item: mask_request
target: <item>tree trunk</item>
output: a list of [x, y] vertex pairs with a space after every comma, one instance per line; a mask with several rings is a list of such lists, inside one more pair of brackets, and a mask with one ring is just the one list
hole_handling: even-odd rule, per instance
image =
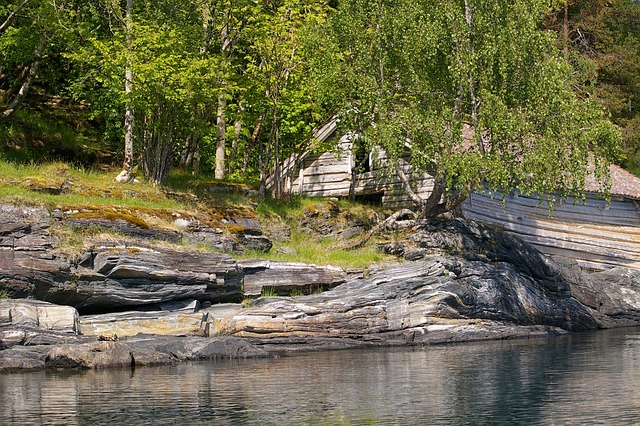
[[[133, 137], [134, 115], [133, 107], [128, 99], [125, 108], [124, 131], [125, 131], [124, 140], [124, 155], [123, 170], [129, 174], [132, 172], [133, 164]], [[131, 69], [128, 67], [125, 71], [125, 92], [126, 96], [129, 96], [132, 90], [132, 81], [133, 77]]]
[[195, 153], [194, 151], [192, 170], [192, 175], [196, 177], [200, 175], [200, 164], [201, 166], [200, 150], [199, 137], [196, 142]]
[[396, 164], [395, 169], [397, 175], [402, 182], [404, 191], [408, 195], [419, 210], [419, 216], [426, 218], [433, 218], [441, 214], [451, 211], [464, 201], [469, 196], [467, 192], [461, 191], [450, 197], [444, 196], [445, 192], [445, 183], [443, 177], [433, 177], [434, 184], [432, 192], [426, 200], [422, 198], [411, 188], [409, 180], [399, 164]]
[[418, 208], [420, 211], [424, 211], [425, 200], [415, 193], [411, 187], [410, 183], [399, 162], [395, 166], [396, 173], [398, 177], [401, 181], [403, 185], [403, 188], [406, 194], [410, 197], [413, 202]]
[[268, 143], [265, 151], [264, 143], [261, 138], [260, 140], [258, 156], [258, 160], [260, 175], [259, 193], [261, 198], [266, 198], [266, 186], [267, 170], [266, 159], [269, 155], [269, 145]]
[[[19, 75], [15, 80], [10, 86], [8, 90], [5, 92], [3, 97], [5, 101], [9, 102], [22, 85], [21, 82], [23, 82], [30, 68], [30, 65], [26, 66], [23, 66], [21, 71]], [[0, 75], [2, 72], [0, 69]]]
[[262, 117], [260, 117], [253, 131], [246, 150], [245, 149], [243, 160], [243, 164], [241, 169], [241, 173], [244, 174], [246, 173], [248, 166], [250, 153], [259, 137], [262, 129]]
[[[132, 174], [133, 166], [133, 144], [134, 112], [133, 107], [129, 98], [132, 91], [133, 75], [129, 61], [131, 57], [128, 57], [125, 72], [125, 95], [126, 99], [125, 107], [124, 130], [124, 154], [123, 169], [120, 174], [116, 177], [116, 181], [121, 182], [130, 182], [133, 178]], [[132, 36], [131, 16], [132, 7], [132, 0], [127, 0], [126, 5], [125, 17], [126, 47], [128, 54], [131, 46]]]
[[[268, 164], [271, 158], [270, 154], [272, 150], [274, 155], [273, 162], [274, 166], [272, 184], [272, 196], [277, 199], [282, 199], [283, 195], [283, 177], [280, 170], [279, 145], [279, 125], [278, 114], [279, 98], [275, 96], [273, 100], [274, 104], [272, 114], [271, 123], [271, 127], [267, 143], [267, 147], [268, 153], [266, 159], [267, 164], [266, 171], [269, 169]], [[265, 175], [265, 183], [266, 181], [266, 173]]]
[[169, 171], [172, 158], [174, 137], [173, 136], [175, 123], [169, 106], [159, 104], [151, 119], [147, 121], [147, 127], [144, 132], [148, 135], [142, 139], [146, 140], [143, 147], [143, 167], [145, 176], [150, 183], [154, 185], [161, 185], [165, 183]]
[[179, 166], [181, 168], [186, 168], [191, 166], [193, 159], [193, 154], [192, 143], [194, 136], [193, 134], [187, 136], [185, 141], [185, 145], [180, 155]]
[[181, 153], [179, 163], [179, 167], [186, 169], [191, 168], [192, 175], [196, 176], [199, 175], [200, 163], [199, 145], [200, 139], [200, 133], [196, 133], [189, 135], [186, 139], [185, 145]]
[[234, 133], [231, 146], [231, 154], [228, 163], [228, 173], [233, 173], [235, 167], [237, 170], [237, 161], [238, 149], [240, 134], [242, 131], [242, 123], [240, 115], [244, 110], [242, 103], [239, 103], [238, 107], [239, 111], [238, 110], [239, 115], [236, 119], [234, 125]]
[[217, 140], [216, 144], [215, 167], [214, 175], [215, 179], [223, 179], [225, 175], [224, 166], [225, 162], [226, 136], [226, 125], [225, 112], [227, 103], [224, 94], [220, 94], [218, 98], [217, 121], [216, 119], [217, 127]]
[[[225, 93], [221, 93], [218, 98], [217, 121], [217, 138], [214, 177], [217, 179], [223, 179], [225, 175], [225, 161], [226, 139], [226, 118], [225, 118], [227, 103]], [[231, 57], [233, 46], [233, 42], [230, 37], [228, 24], [223, 27], [221, 33], [221, 48], [222, 54], [225, 60]], [[222, 81], [222, 86], [224, 86], [226, 82]]]
[[20, 89], [14, 98], [3, 112], [3, 117], [6, 118], [10, 117], [20, 106], [26, 97], [33, 81], [38, 71], [42, 54], [46, 45], [47, 35], [43, 34], [40, 39], [38, 44], [34, 52], [34, 60], [29, 68], [29, 71]]

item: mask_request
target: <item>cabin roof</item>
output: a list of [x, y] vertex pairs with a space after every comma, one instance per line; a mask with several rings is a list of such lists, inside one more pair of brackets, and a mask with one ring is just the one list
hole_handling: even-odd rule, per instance
[[[640, 178], [625, 170], [619, 166], [615, 165], [610, 165], [609, 168], [611, 179], [611, 188], [610, 193], [613, 195], [623, 196], [635, 199], [640, 199]], [[589, 192], [604, 192], [601, 184], [594, 179], [596, 178], [592, 175], [585, 180], [585, 190]]]

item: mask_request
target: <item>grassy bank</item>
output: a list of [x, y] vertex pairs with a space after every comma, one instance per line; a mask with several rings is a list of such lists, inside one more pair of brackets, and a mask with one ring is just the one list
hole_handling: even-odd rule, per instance
[[[269, 253], [247, 252], [236, 257], [243, 259], [258, 257], [272, 260], [331, 265], [347, 268], [365, 268], [374, 263], [384, 261], [386, 257], [377, 251], [373, 241], [359, 250], [341, 250], [335, 236], [316, 233], [302, 225], [309, 214], [326, 208], [327, 200], [296, 198], [286, 203], [273, 200], [260, 200], [248, 186], [236, 183], [226, 185], [226, 191], [210, 191], [211, 186], [225, 185], [177, 171], [172, 173], [166, 186], [153, 186], [142, 180], [135, 184], [120, 184], [113, 180], [118, 171], [114, 168], [104, 170], [90, 169], [58, 161], [20, 163], [0, 159], [0, 201], [28, 205], [43, 205], [50, 209], [81, 210], [85, 218], [123, 219], [144, 227], [156, 227], [162, 229], [174, 229], [173, 221], [176, 214], [194, 217], [204, 223], [219, 220], [229, 213], [253, 216], [259, 220], [266, 235], [270, 237], [285, 229], [288, 238], [274, 238], [274, 247]], [[369, 226], [383, 213], [371, 207], [348, 201], [335, 201], [330, 204], [338, 214], [331, 220], [339, 224], [349, 220]], [[94, 235], [89, 231], [78, 233], [72, 230], [56, 229], [57, 234], [72, 253]], [[192, 249], [211, 250], [205, 244]]]

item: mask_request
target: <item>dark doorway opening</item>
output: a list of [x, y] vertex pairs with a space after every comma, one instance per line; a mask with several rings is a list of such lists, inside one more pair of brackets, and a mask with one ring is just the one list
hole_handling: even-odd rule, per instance
[[355, 200], [363, 204], [381, 206], [382, 204], [382, 199], [384, 195], [384, 192], [378, 192], [380, 193], [366, 194], [356, 195]]

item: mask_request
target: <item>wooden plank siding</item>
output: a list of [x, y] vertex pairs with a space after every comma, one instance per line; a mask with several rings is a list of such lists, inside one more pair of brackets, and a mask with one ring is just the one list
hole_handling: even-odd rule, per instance
[[[374, 163], [372, 166], [373, 171], [357, 174], [354, 186], [354, 192], [356, 196], [362, 195], [381, 194], [381, 201], [383, 206], [391, 208], [410, 208], [415, 206], [412, 200], [405, 192], [403, 184], [397, 175], [391, 163], [391, 159], [384, 150], [376, 150], [374, 157]], [[433, 190], [433, 177], [426, 173], [418, 174], [412, 173], [412, 167], [409, 161], [409, 152], [407, 155], [400, 159], [400, 164], [408, 179], [415, 193], [426, 200]]]
[[497, 196], [479, 192], [473, 194], [462, 205], [463, 214], [466, 218], [496, 225], [532, 244], [545, 254], [563, 256], [575, 259], [581, 266], [594, 270], [603, 270], [617, 266], [640, 269], [640, 216], [632, 200], [621, 197], [614, 197], [609, 205], [594, 194], [587, 194], [586, 204], [575, 203], [570, 199], [566, 203], [557, 205], [551, 213], [547, 204], [538, 197], [515, 196], [507, 196], [503, 206], [501, 194]]
[[291, 191], [295, 194], [316, 197], [347, 197], [350, 195], [352, 176], [353, 160], [351, 152], [351, 142], [346, 138], [341, 138], [338, 153], [328, 152], [307, 155], [300, 163], [298, 167], [296, 177], [293, 181], [291, 187]]
[[556, 220], [578, 223], [587, 223], [607, 225], [628, 226], [635, 227], [640, 225], [640, 218], [632, 203], [623, 199], [612, 199], [609, 209], [604, 207], [605, 201], [591, 196], [587, 199], [586, 204], [573, 204], [570, 199], [566, 204], [554, 206], [553, 211], [550, 211], [548, 205], [537, 197], [513, 196], [508, 196], [503, 209], [501, 196], [494, 196], [486, 195], [480, 196], [476, 193], [471, 195], [465, 204], [471, 204], [473, 210], [477, 212], [488, 211], [493, 213], [499, 210], [507, 211], [514, 215], [520, 214], [526, 216], [532, 216], [543, 220], [552, 217]]

